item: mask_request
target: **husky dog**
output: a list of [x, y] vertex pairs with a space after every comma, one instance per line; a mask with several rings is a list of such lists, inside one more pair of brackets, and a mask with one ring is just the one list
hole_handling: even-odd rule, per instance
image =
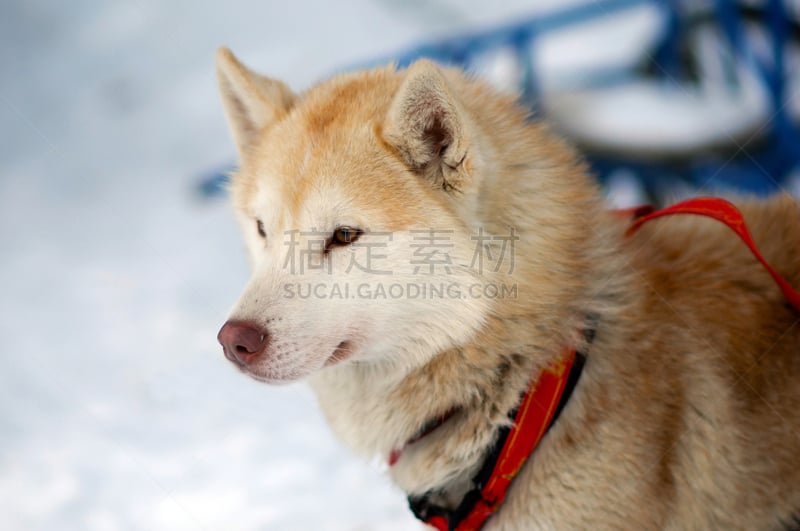
[[[219, 87], [241, 163], [230, 188], [252, 267], [252, 276], [219, 335], [226, 356], [244, 373], [269, 384], [308, 380], [331, 426], [343, 442], [364, 456], [391, 459], [390, 476], [422, 509], [455, 511], [476, 488], [476, 478], [500, 439], [513, 427], [522, 396], [566, 353], [578, 352], [585, 363], [533, 452], [515, 466], [513, 481], [483, 528], [495, 530], [571, 529], [776, 530], [800, 525], [800, 312], [790, 306], [776, 283], [735, 235], [714, 220], [688, 215], [653, 221], [626, 238], [629, 220], [605, 209], [603, 197], [576, 152], [508, 96], [461, 72], [423, 59], [400, 71], [393, 66], [339, 75], [297, 95], [283, 83], [252, 72], [224, 48], [217, 55]], [[762, 254], [791, 285], [800, 287], [800, 208], [790, 196], [737, 203]]]

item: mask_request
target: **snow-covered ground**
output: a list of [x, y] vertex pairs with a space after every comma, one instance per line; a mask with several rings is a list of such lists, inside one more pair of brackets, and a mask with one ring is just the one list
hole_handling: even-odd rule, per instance
[[300, 89], [341, 67], [383, 56], [424, 39], [499, 22], [566, 2], [554, 0], [527, 2], [356, 0], [158, 2], [154, 0], [49, 2], [44, 0], [13, 0], [4, 4], [0, 18], [0, 318], [0, 529], [9, 530], [395, 530], [415, 528], [402, 496], [380, 473], [380, 465], [360, 462], [339, 445], [324, 424], [312, 395], [303, 385], [276, 388], [259, 385], [237, 373], [223, 358], [214, 336], [248, 276], [243, 252], [228, 203], [201, 199], [195, 192], [199, 176], [233, 159], [233, 149], [217, 98], [213, 69], [213, 50], [224, 43], [249, 64]]

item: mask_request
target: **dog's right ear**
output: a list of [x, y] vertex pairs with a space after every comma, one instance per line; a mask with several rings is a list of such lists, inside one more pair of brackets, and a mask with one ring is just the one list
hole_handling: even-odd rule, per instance
[[253, 143], [263, 128], [283, 117], [295, 102], [295, 94], [282, 82], [265, 77], [251, 71], [240, 62], [228, 48], [219, 48], [216, 54], [216, 65], [218, 84], [226, 116], [240, 157]]

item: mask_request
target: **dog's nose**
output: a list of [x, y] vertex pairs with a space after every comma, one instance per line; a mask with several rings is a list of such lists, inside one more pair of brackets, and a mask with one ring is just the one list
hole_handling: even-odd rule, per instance
[[246, 365], [252, 363], [259, 355], [263, 353], [266, 347], [268, 339], [268, 333], [257, 325], [253, 323], [241, 321], [228, 321], [223, 325], [218, 334], [217, 338], [222, 346], [226, 358], [240, 365]]

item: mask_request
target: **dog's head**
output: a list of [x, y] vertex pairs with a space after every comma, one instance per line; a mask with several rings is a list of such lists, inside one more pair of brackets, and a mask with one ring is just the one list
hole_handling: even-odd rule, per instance
[[247, 373], [264, 382], [290, 382], [337, 363], [393, 363], [409, 368], [420, 365], [438, 352], [468, 340], [485, 320], [491, 300], [481, 294], [486, 272], [475, 265], [483, 248], [474, 224], [478, 181], [488, 158], [478, 143], [479, 134], [451, 87], [452, 75], [428, 61], [419, 61], [403, 72], [388, 68], [338, 76], [298, 96], [284, 84], [249, 71], [227, 49], [219, 51], [216, 65], [223, 102], [240, 158], [240, 168], [232, 177], [232, 195], [252, 267], [252, 277], [218, 336], [228, 358]]

